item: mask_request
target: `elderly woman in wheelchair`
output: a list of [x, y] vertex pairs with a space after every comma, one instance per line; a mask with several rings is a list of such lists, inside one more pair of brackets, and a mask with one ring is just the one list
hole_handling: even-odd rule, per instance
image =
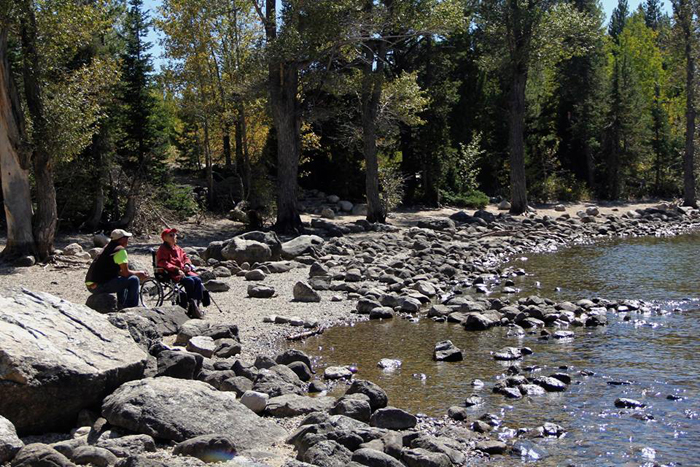
[[204, 287], [189, 258], [182, 248], [177, 245], [177, 230], [172, 228], [163, 230], [161, 236], [163, 243], [155, 254], [155, 274], [158, 284], [151, 284], [151, 288], [142, 286], [145, 292], [149, 293], [152, 301], [158, 301], [157, 306], [161, 305], [165, 299], [170, 298], [174, 302], [178, 302], [183, 288], [186, 294], [186, 305], [189, 316], [193, 318], [203, 318], [201, 307], [204, 291]]

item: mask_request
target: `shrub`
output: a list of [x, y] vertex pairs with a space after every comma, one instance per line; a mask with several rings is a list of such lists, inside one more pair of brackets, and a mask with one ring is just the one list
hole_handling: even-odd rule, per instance
[[201, 209], [197, 201], [197, 197], [192, 188], [188, 186], [178, 185], [169, 183], [163, 186], [159, 191], [160, 204], [166, 209], [176, 216], [184, 219], [195, 214]]
[[466, 193], [454, 194], [450, 192], [441, 191], [441, 197], [444, 204], [465, 208], [483, 209], [489, 202], [489, 198], [486, 194], [478, 190], [473, 190]]
[[400, 205], [402, 201], [404, 193], [404, 180], [400, 171], [397, 167], [387, 165], [379, 167], [379, 176], [380, 196], [381, 202], [386, 213], [390, 212]]

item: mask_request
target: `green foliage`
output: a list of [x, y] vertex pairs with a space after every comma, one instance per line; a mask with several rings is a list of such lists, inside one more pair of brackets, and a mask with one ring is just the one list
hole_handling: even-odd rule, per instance
[[402, 201], [404, 193], [404, 181], [401, 172], [396, 166], [384, 165], [379, 167], [380, 200], [382, 204], [384, 211], [388, 213], [398, 207]]
[[182, 220], [194, 215], [201, 209], [196, 200], [196, 196], [191, 186], [182, 185], [178, 185], [171, 183], [167, 183], [159, 189], [157, 199], [162, 206]]
[[446, 180], [446, 186], [451, 192], [459, 194], [474, 192], [478, 187], [477, 177], [479, 176], [480, 169], [478, 165], [480, 159], [485, 152], [481, 147], [482, 135], [479, 133], [475, 135], [470, 143], [466, 145], [460, 143], [459, 149], [445, 158], [444, 166], [446, 170], [444, 176]]
[[458, 194], [453, 194], [452, 192], [441, 190], [441, 197], [444, 204], [464, 208], [482, 209], [489, 203], [489, 199], [487, 195], [477, 189], [469, 192]]

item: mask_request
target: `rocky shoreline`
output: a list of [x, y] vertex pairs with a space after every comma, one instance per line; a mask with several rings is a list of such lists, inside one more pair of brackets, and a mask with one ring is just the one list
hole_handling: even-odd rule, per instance
[[[111, 325], [133, 341], [133, 357], [124, 368], [140, 368], [145, 379], [131, 377], [110, 359], [104, 364], [111, 368], [77, 380], [97, 384], [104, 396], [101, 412], [72, 408], [80, 427], [67, 439], [51, 446], [26, 446], [11, 465], [33, 465], [37, 458], [57, 458], [55, 466], [91, 462], [96, 465], [198, 465], [215, 451], [221, 454], [232, 465], [240, 465], [244, 458], [256, 459], [257, 465], [375, 465], [460, 465], [483, 462], [485, 457], [523, 448], [521, 444], [502, 442], [487, 435], [498, 422], [492, 415], [471, 421], [463, 408], [479, 401], [467, 399], [462, 407], [452, 407], [444, 419], [424, 418], [390, 406], [383, 389], [353, 376], [353, 368], [323, 368], [324, 381], [314, 379], [313, 364], [301, 351], [283, 351], [285, 337], [305, 337], [327, 326], [362, 319], [389, 319], [395, 316], [413, 317], [426, 311], [429, 319], [461, 323], [468, 332], [506, 325], [513, 333], [538, 332], [542, 338], [569, 339], [567, 326], [605, 326], [607, 312], [647, 310], [650, 305], [633, 300], [614, 302], [599, 299], [558, 303], [535, 296], [512, 302], [478, 295], [495, 289], [507, 294], [513, 277], [524, 273], [507, 261], [524, 252], [549, 251], [575, 243], [625, 236], [676, 235], [699, 227], [700, 212], [668, 205], [601, 217], [594, 207], [573, 218], [530, 215], [516, 218], [484, 211], [422, 221], [408, 230], [359, 222], [350, 225], [318, 219], [311, 224], [321, 236], [304, 236], [283, 243], [271, 233], [254, 232], [188, 251], [197, 257], [216, 301], [221, 303], [234, 277], [246, 280], [234, 288], [239, 298], [244, 289], [249, 303], [262, 303], [253, 320], [238, 324], [234, 312], [212, 313], [203, 321], [190, 320], [174, 307], [154, 313], [133, 309], [104, 315]], [[2, 361], [4, 379], [0, 380], [0, 390], [23, 384], [42, 394], [33, 404], [48, 404], [44, 387], [56, 393], [56, 379], [49, 384], [36, 372], [48, 364], [27, 359], [27, 342], [17, 340], [14, 354], [2, 341], [0, 352], [10, 356]], [[17, 293], [4, 304], [22, 314], [36, 305], [60, 311], [55, 320], [67, 318], [87, 332], [86, 341], [98, 335], [91, 312], [43, 294]], [[522, 398], [541, 391], [563, 391], [572, 377], [564, 372], [532, 378], [521, 375], [515, 366], [492, 388], [507, 398]], [[7, 462], [20, 446], [12, 428], [0, 418], [0, 462]], [[42, 418], [36, 411], [12, 415], [20, 432], [41, 432]], [[338, 400], [325, 396], [307, 397], [307, 391], [323, 390], [327, 382], [351, 380], [345, 395]], [[521, 437], [560, 436], [565, 428], [546, 423]], [[65, 356], [51, 374], [76, 374], [86, 370]], [[17, 321], [0, 314], [0, 333], [17, 336]], [[527, 348], [505, 348], [495, 358], [519, 359]], [[456, 349], [439, 342], [435, 358], [456, 358]], [[251, 428], [243, 430], [222, 420], [225, 413]], [[7, 399], [0, 413], [9, 413], [13, 401]], [[61, 348], [75, 352], [67, 342]], [[17, 391], [17, 401], [27, 392]], [[287, 461], [294, 454], [300, 461]]]

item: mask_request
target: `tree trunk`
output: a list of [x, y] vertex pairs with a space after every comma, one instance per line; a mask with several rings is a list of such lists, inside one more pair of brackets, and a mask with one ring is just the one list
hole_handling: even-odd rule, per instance
[[53, 163], [50, 148], [46, 146], [49, 140], [48, 127], [41, 94], [39, 57], [36, 45], [37, 29], [35, 16], [31, 0], [22, 0], [20, 5], [21, 11], [20, 31], [22, 42], [22, 51], [24, 56], [23, 67], [23, 75], [26, 101], [33, 125], [33, 142], [34, 146], [33, 163], [37, 197], [37, 208], [34, 218], [34, 224], [33, 228], [37, 255], [40, 260], [46, 260], [53, 250], [53, 244], [57, 222], [57, 210], [53, 171]]
[[510, 160], [511, 204], [510, 213], [515, 214], [521, 214], [527, 210], [527, 194], [525, 170], [524, 149], [525, 92], [527, 77], [527, 67], [521, 63], [516, 65], [512, 78], [509, 102], [509, 115], [510, 119], [509, 132]]
[[[300, 152], [300, 119], [299, 104], [297, 99], [298, 85], [298, 64], [291, 62], [285, 62], [280, 59], [272, 59], [269, 65], [268, 73], [270, 100], [274, 124], [277, 134], [277, 216], [275, 230], [281, 233], [300, 233], [303, 228], [296, 204], [298, 168]], [[266, 0], [266, 35], [269, 46], [277, 40], [275, 0]]]
[[[425, 148], [422, 156], [423, 164], [424, 200], [427, 205], [435, 207], [439, 206], [440, 200], [440, 158], [436, 153], [434, 148]], [[425, 88], [429, 89], [433, 86], [434, 80], [434, 68], [432, 59], [433, 39], [428, 35], [425, 39], [426, 43]]]
[[7, 57], [7, 30], [0, 31], [0, 165], [3, 199], [7, 225], [7, 240], [5, 248], [0, 255], [5, 259], [10, 260], [20, 256], [34, 254], [34, 241], [32, 229], [32, 212], [31, 195], [29, 181], [29, 163], [25, 150], [22, 146], [22, 136], [24, 132], [19, 96], [12, 80]]
[[92, 209], [90, 214], [80, 227], [80, 230], [94, 232], [98, 227], [101, 221], [104, 210], [105, 200], [104, 187], [108, 177], [108, 167], [104, 160], [104, 156], [107, 134], [107, 129], [105, 125], [102, 125], [98, 133], [94, 136], [90, 149], [92, 156], [96, 178], [95, 183], [95, 190]]
[[402, 153], [401, 166], [401, 174], [405, 181], [404, 186], [404, 202], [410, 205], [416, 202], [416, 193], [418, 182], [416, 174], [419, 170], [420, 166], [417, 160], [415, 148], [414, 147], [415, 144], [412, 127], [401, 122], [400, 127], [400, 148]]
[[276, 89], [272, 92], [276, 96], [272, 100], [274, 120], [277, 133], [277, 220], [275, 226], [275, 231], [289, 233], [297, 233], [303, 230], [296, 203], [298, 168], [300, 152], [300, 126], [297, 97], [298, 75], [296, 66], [292, 64], [282, 64], [279, 72], [278, 83], [272, 84]]
[[585, 159], [586, 167], [586, 178], [588, 186], [591, 190], [595, 190], [595, 165], [593, 155], [593, 151], [589, 142], [586, 142], [584, 148]]
[[251, 171], [248, 147], [247, 146], [247, 127], [245, 119], [245, 111], [243, 103], [239, 102], [237, 105], [237, 116], [235, 124], [236, 134], [236, 159], [237, 173], [241, 176], [243, 187], [242, 199], [248, 199], [250, 194], [251, 176]]
[[209, 134], [209, 126], [208, 119], [205, 115], [204, 122], [204, 144], [205, 158], [206, 170], [207, 186], [208, 190], [207, 197], [208, 207], [214, 207], [214, 198], [215, 194], [214, 192], [213, 169], [213, 163], [211, 153]]
[[128, 195], [127, 201], [124, 213], [117, 223], [117, 227], [126, 229], [130, 227], [132, 224], [137, 212], [136, 196], [133, 193]]
[[223, 136], [222, 140], [224, 157], [225, 161], [225, 166], [228, 170], [232, 167], [231, 144], [230, 139], [231, 141], [230, 134], [230, 125], [226, 124], [223, 128]]
[[681, 19], [684, 34], [685, 44], [686, 78], [686, 127], [684, 161], [684, 206], [690, 206], [697, 207], [696, 184], [694, 169], [694, 149], [695, 127], [695, 117], [696, 113], [694, 100], [695, 82], [694, 76], [695, 70], [695, 59], [693, 53], [693, 45], [694, 39], [692, 12], [687, 4], [687, 0], [682, 3], [681, 9], [684, 13]]
[[384, 223], [386, 219], [386, 210], [381, 200], [379, 189], [379, 174], [376, 141], [376, 123], [383, 86], [384, 78], [384, 64], [386, 52], [386, 45], [385, 41], [379, 41], [376, 52], [368, 45], [365, 54], [364, 72], [362, 90], [362, 114], [363, 148], [366, 167], [366, 193], [368, 209], [366, 221]]

